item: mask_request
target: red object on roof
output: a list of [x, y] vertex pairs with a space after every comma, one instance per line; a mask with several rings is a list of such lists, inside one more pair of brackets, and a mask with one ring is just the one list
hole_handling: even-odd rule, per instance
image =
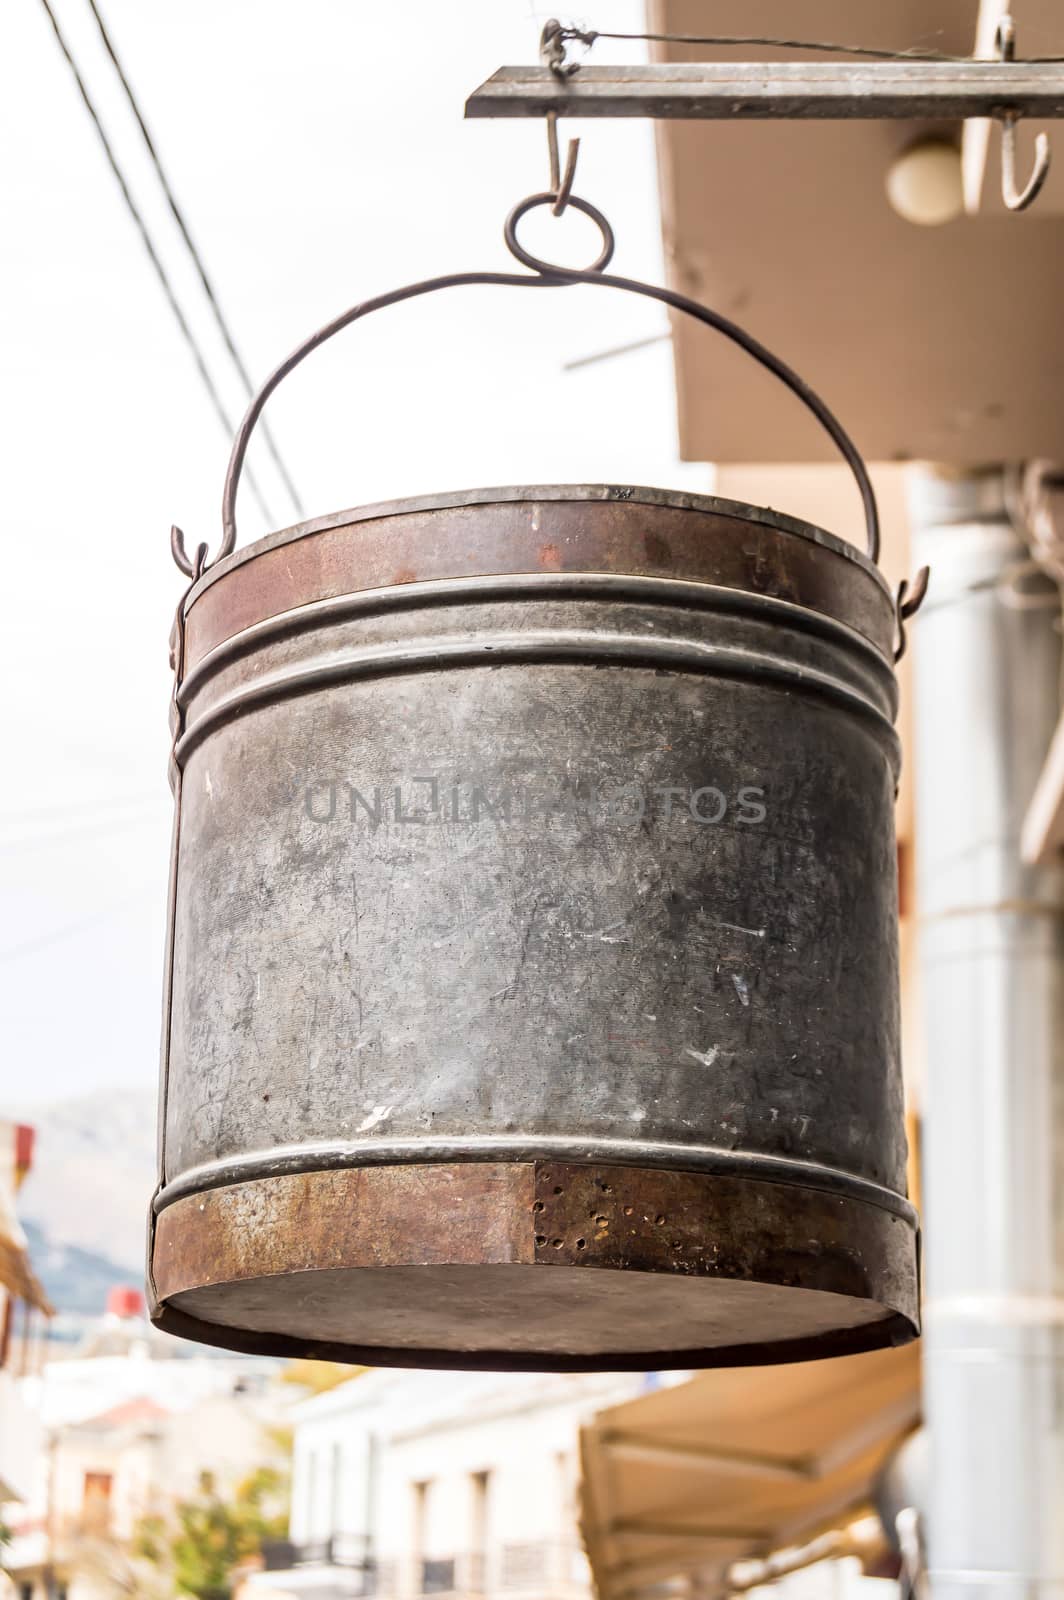
[[119, 1285], [111, 1288], [108, 1293], [106, 1308], [108, 1314], [121, 1318], [140, 1317], [144, 1316], [144, 1301], [140, 1290], [132, 1286]]
[[15, 1163], [17, 1172], [20, 1178], [26, 1174], [31, 1168], [36, 1135], [35, 1130], [31, 1125], [19, 1124], [15, 1128]]
[[111, 1408], [88, 1419], [81, 1425], [87, 1429], [96, 1429], [102, 1425], [118, 1427], [155, 1420], [169, 1414], [166, 1408], [147, 1396], [140, 1396], [120, 1403]]

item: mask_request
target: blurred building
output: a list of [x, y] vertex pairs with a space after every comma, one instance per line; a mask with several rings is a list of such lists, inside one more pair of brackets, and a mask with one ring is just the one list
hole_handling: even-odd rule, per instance
[[31, 1265], [24, 1234], [15, 1211], [15, 1197], [32, 1164], [34, 1137], [31, 1127], [0, 1120], [0, 1503], [20, 1500], [30, 1491], [32, 1464], [39, 1450], [40, 1432], [35, 1408], [23, 1391], [22, 1381], [39, 1361], [43, 1328], [52, 1309]]
[[292, 1391], [277, 1388], [277, 1364], [245, 1357], [212, 1354], [156, 1332], [147, 1320], [140, 1291], [120, 1288], [112, 1292], [108, 1310], [72, 1356], [52, 1360], [24, 1385], [39, 1417], [39, 1447], [24, 1459], [22, 1503], [7, 1512], [11, 1538], [2, 1558], [17, 1600], [101, 1600], [120, 1592], [142, 1594], [144, 1578], [132, 1557], [132, 1546], [143, 1518], [170, 1516], [177, 1501], [197, 1496], [203, 1472], [209, 1472], [223, 1495], [261, 1464], [285, 1465], [287, 1451], [279, 1433], [292, 1402]]
[[266, 1551], [267, 1569], [244, 1580], [244, 1600], [375, 1595], [384, 1600], [405, 1600], [424, 1595], [579, 1597], [589, 1594], [590, 1578], [577, 1527], [579, 1427], [600, 1408], [637, 1395], [649, 1381], [642, 1375], [557, 1376], [376, 1370], [302, 1404], [296, 1411], [290, 1544]]

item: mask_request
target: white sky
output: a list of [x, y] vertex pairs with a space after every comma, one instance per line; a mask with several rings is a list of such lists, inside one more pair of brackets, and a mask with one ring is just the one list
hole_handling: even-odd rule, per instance
[[[166, 778], [169, 626], [182, 583], [167, 552], [170, 521], [214, 547], [227, 448], [37, 0], [0, 6], [0, 179], [4, 224], [0, 310], [3, 549], [0, 732], [4, 777], [0, 799], [0, 1111], [107, 1085], [155, 1083], [170, 809]], [[517, 0], [99, 0], [252, 373], [260, 377], [307, 332], [350, 303], [399, 284], [450, 270], [515, 268], [501, 241], [501, 222], [515, 200], [546, 185], [545, 133], [536, 122], [464, 122], [464, 96], [501, 63], [534, 60], [545, 8]], [[267, 410], [310, 516], [369, 500], [479, 484], [607, 480], [707, 488], [708, 469], [677, 463], [670, 347], [662, 345], [567, 376], [562, 361], [663, 329], [661, 307], [590, 288], [539, 294], [463, 289], [379, 314], [312, 358]], [[584, 125], [577, 190], [605, 208], [618, 233], [617, 271], [662, 279], [651, 126], [624, 121]], [[237, 416], [243, 402], [179, 246], [84, 0], [54, 0], [95, 97]], [[598, 249], [586, 221], [528, 220], [528, 242], [578, 262]], [[623, 30], [644, 25], [639, 0], [597, 0], [590, 22]], [[283, 526], [295, 520], [260, 448], [255, 458]], [[240, 513], [243, 543], [267, 530], [246, 492]], [[600, 43], [597, 60], [637, 59], [643, 47]]]

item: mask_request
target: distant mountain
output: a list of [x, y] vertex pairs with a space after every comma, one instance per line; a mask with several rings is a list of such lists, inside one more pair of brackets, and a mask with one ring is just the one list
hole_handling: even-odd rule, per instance
[[59, 1310], [101, 1312], [108, 1288], [117, 1282], [140, 1282], [144, 1265], [146, 1215], [155, 1180], [156, 1097], [154, 1091], [115, 1089], [19, 1111], [19, 1120], [29, 1122], [38, 1130], [33, 1167], [18, 1196], [18, 1212], [29, 1236], [34, 1266]]
[[52, 1244], [37, 1223], [23, 1219], [34, 1269], [54, 1307], [64, 1316], [74, 1315], [96, 1318], [105, 1310], [109, 1290], [116, 1285], [128, 1282], [139, 1288], [143, 1269], [114, 1261], [94, 1252], [75, 1246]]

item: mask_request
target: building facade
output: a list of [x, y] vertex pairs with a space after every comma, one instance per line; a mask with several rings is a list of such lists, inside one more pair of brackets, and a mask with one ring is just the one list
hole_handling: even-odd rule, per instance
[[32, 1465], [40, 1449], [40, 1428], [35, 1408], [25, 1395], [23, 1381], [36, 1366], [40, 1347], [39, 1336], [51, 1308], [29, 1260], [25, 1237], [15, 1211], [17, 1191], [31, 1168], [34, 1142], [33, 1128], [0, 1119], [0, 1503], [21, 1501], [31, 1489]]
[[421, 1595], [580, 1596], [589, 1592], [589, 1573], [577, 1530], [578, 1443], [580, 1426], [599, 1409], [638, 1394], [650, 1380], [640, 1374], [569, 1376], [374, 1371], [302, 1404], [296, 1412], [290, 1545], [267, 1553], [268, 1569], [246, 1580], [246, 1600], [273, 1600], [277, 1597], [378, 1595], [384, 1600], [409, 1600]]
[[143, 1600], [168, 1600], [173, 1591], [164, 1567], [156, 1570], [138, 1557], [138, 1534], [146, 1518], [170, 1519], [178, 1502], [197, 1497], [205, 1471], [224, 1495], [259, 1465], [286, 1465], [282, 1428], [294, 1396], [275, 1384], [276, 1364], [245, 1357], [207, 1354], [153, 1330], [145, 1318], [142, 1300], [121, 1291], [78, 1353], [50, 1361], [38, 1376], [24, 1380], [27, 1399], [38, 1419], [39, 1437], [23, 1463], [24, 1482], [18, 1505], [7, 1508], [9, 1540], [1, 1558], [14, 1600], [109, 1600], [117, 1594], [135, 1594]]

